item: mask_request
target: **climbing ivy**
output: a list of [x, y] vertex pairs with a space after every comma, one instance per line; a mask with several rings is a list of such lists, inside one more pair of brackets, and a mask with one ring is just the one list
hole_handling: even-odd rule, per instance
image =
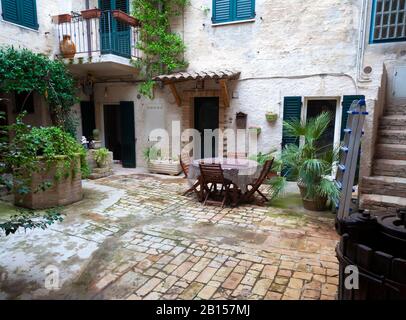
[[77, 102], [75, 82], [63, 63], [58, 60], [52, 60], [48, 57], [42, 54], [38, 54], [26, 49], [16, 49], [13, 47], [2, 47], [0, 50], [0, 93], [7, 93], [12, 92], [32, 94], [34, 92], [41, 94], [47, 99], [50, 109], [53, 124], [62, 127], [71, 134], [75, 135], [75, 121], [70, 108]]
[[141, 23], [140, 34], [140, 40], [136, 47], [142, 51], [142, 58], [134, 61], [134, 65], [142, 70], [142, 74], [146, 80], [140, 86], [140, 93], [148, 97], [152, 98], [152, 92], [154, 84], [152, 78], [159, 74], [169, 73], [186, 67], [187, 63], [182, 56], [186, 48], [180, 35], [171, 31], [170, 23], [171, 19], [181, 14], [183, 9], [189, 2], [189, 0], [133, 0], [133, 16], [137, 18]]

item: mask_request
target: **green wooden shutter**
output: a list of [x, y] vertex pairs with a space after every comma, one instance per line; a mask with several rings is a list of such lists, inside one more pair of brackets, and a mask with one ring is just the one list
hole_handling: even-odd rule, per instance
[[3, 19], [14, 23], [34, 29], [38, 29], [37, 14], [36, 4], [36, 0], [1, 0], [2, 6], [2, 11]]
[[235, 20], [242, 20], [251, 19], [255, 17], [255, 0], [235, 0], [236, 2]]
[[18, 6], [17, 0], [1, 0], [2, 8], [2, 15], [4, 20], [15, 23], [19, 23]]
[[38, 29], [37, 16], [36, 4], [36, 0], [20, 0], [21, 4], [20, 6], [21, 10], [21, 24], [30, 28], [37, 29]]
[[344, 129], [346, 129], [347, 122], [348, 116], [348, 112], [354, 100], [358, 100], [365, 99], [365, 96], [363, 95], [349, 95], [343, 97], [342, 108], [341, 130], [341, 136], [340, 140], [342, 141], [344, 137]]
[[232, 21], [232, 1], [234, 0], [213, 0], [213, 23], [219, 23]]
[[[300, 97], [285, 97], [284, 100], [284, 105], [283, 120], [286, 121], [290, 121], [296, 119], [300, 119], [301, 117], [302, 98]], [[296, 137], [292, 137], [285, 129], [283, 129], [282, 140], [282, 148], [283, 148], [288, 144], [294, 143], [295, 144], [299, 145], [299, 141]]]
[[213, 0], [213, 17], [212, 19], [213, 23], [219, 23], [250, 19], [255, 17], [255, 0]]
[[122, 164], [124, 168], [136, 168], [136, 147], [134, 115], [134, 101], [120, 101], [120, 129], [122, 148]]

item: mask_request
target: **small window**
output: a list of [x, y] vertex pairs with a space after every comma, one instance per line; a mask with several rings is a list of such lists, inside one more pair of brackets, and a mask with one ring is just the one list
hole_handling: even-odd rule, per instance
[[406, 41], [406, 0], [374, 0], [372, 12], [371, 35], [371, 43], [402, 41]]
[[36, 0], [1, 0], [2, 10], [2, 16], [4, 20], [37, 30], [38, 28], [37, 15], [36, 4]]
[[23, 92], [21, 93], [15, 93], [15, 113], [19, 114], [23, 111], [25, 111], [30, 114], [35, 112], [34, 105], [34, 94], [32, 93]]
[[255, 16], [255, 0], [213, 0], [213, 15], [212, 19], [213, 23], [222, 23], [235, 21], [239, 21], [253, 19]]

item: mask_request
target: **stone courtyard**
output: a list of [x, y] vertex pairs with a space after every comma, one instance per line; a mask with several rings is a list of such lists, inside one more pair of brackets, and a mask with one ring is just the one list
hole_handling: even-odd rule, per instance
[[[320, 213], [305, 212], [301, 208], [299, 195], [290, 193], [270, 206], [247, 205], [236, 208], [205, 207], [192, 196], [184, 198], [181, 194], [187, 187], [186, 179], [179, 178], [127, 172], [123, 170], [108, 178], [84, 182], [85, 198], [80, 202], [64, 208], [65, 218], [62, 223], [56, 223], [46, 230], [36, 230], [0, 238], [0, 299], [226, 299], [336, 299], [338, 276], [338, 265], [335, 255], [335, 249], [338, 239], [334, 229], [334, 216], [328, 212]], [[12, 214], [14, 209], [8, 201], [0, 201], [0, 214]]]

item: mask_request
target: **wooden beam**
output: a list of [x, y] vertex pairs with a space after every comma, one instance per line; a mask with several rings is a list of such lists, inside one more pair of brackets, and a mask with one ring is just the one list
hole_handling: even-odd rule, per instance
[[221, 93], [224, 103], [225, 107], [229, 107], [230, 105], [230, 100], [227, 83], [227, 79], [222, 79], [221, 81], [220, 79]]
[[169, 86], [174, 97], [176, 102], [179, 107], [181, 106], [181, 99], [174, 83], [169, 83]]

